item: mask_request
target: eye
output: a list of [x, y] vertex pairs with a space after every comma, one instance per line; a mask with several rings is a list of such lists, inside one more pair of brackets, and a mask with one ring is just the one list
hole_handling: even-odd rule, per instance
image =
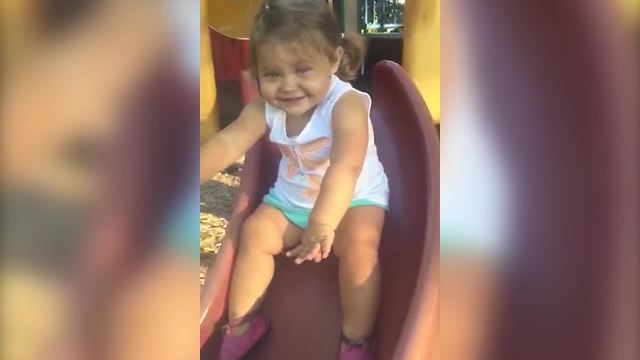
[[263, 74], [263, 76], [270, 79], [274, 79], [278, 77], [279, 77], [280, 74], [278, 72], [272, 71], [268, 71]]
[[300, 75], [304, 75], [308, 73], [312, 70], [310, 67], [304, 67], [296, 69], [297, 74]]

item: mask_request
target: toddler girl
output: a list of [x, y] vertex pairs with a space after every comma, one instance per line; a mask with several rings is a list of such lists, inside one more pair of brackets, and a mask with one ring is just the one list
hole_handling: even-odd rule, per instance
[[330, 6], [324, 0], [267, 0], [256, 18], [250, 41], [250, 69], [257, 82], [261, 98], [248, 104], [234, 122], [219, 133], [201, 149], [201, 182], [205, 181], [240, 157], [268, 130], [270, 140], [278, 146], [283, 156], [279, 166], [277, 180], [258, 208], [245, 222], [230, 287], [229, 308], [229, 321], [222, 344], [221, 360], [241, 359], [269, 328], [266, 320], [257, 310], [274, 273], [274, 256], [287, 249], [286, 255], [298, 264], [308, 261], [320, 262], [328, 257], [332, 248], [339, 261], [339, 282], [343, 312], [342, 339], [339, 359], [372, 359], [368, 338], [372, 331], [378, 308], [380, 284], [378, 246], [388, 201], [388, 181], [378, 157], [369, 115], [371, 100], [367, 94], [356, 90], [346, 81], [354, 78], [365, 54], [364, 40], [357, 34], [342, 34]]

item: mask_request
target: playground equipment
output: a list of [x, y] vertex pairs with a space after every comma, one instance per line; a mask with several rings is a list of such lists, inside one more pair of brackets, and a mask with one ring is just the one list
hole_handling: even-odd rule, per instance
[[[380, 157], [388, 175], [390, 184], [390, 203], [380, 247], [382, 278], [381, 306], [374, 335], [377, 356], [381, 359], [429, 359], [431, 353], [437, 351], [439, 262], [439, 147], [437, 135], [430, 115], [418, 91], [403, 69], [396, 63], [384, 61], [376, 65], [373, 76], [373, 106], [371, 115]], [[281, 255], [276, 257], [275, 275], [261, 310], [272, 322], [272, 332], [249, 354], [248, 359], [292, 359], [323, 360], [337, 357], [341, 325], [341, 314], [338, 290], [337, 259], [333, 256], [319, 264], [296, 265]], [[230, 276], [243, 222], [260, 203], [263, 196], [274, 181], [280, 153], [264, 136], [247, 154], [242, 177], [232, 215], [221, 250], [208, 273], [201, 302], [201, 359], [217, 360], [221, 337], [220, 327], [226, 323], [226, 308]], [[250, 97], [251, 93], [245, 80], [245, 95]]]
[[431, 112], [433, 118], [436, 123], [440, 123], [440, 0], [408, 0], [405, 6], [402, 65], [416, 85], [423, 97]]
[[[404, 19], [404, 28], [401, 41], [402, 53], [402, 64], [430, 109], [434, 122], [439, 123], [440, 119], [440, 0], [407, 0]], [[209, 8], [201, 14], [206, 14], [206, 20], [211, 28], [211, 46], [219, 55], [212, 60], [217, 64], [218, 71], [216, 75], [224, 91], [219, 92], [235, 92], [236, 88], [232, 83], [240, 81], [240, 72], [247, 64], [247, 41], [250, 35], [252, 22], [260, 7], [263, 0], [233, 0], [221, 1], [201, 0], [201, 3], [208, 3]], [[369, 38], [370, 48], [380, 52], [380, 45], [386, 54], [381, 58], [390, 59], [388, 52], [396, 52], [384, 44], [384, 36]], [[341, 1], [328, 1], [340, 8]], [[366, 63], [376, 63], [376, 59], [368, 59]], [[234, 104], [226, 104], [232, 109]], [[398, 49], [398, 62], [401, 53]], [[353, 21], [358, 19], [347, 19]]]
[[216, 94], [215, 75], [209, 31], [207, 15], [208, 7], [207, 1], [201, 0], [200, 3], [200, 140], [201, 142], [217, 131], [219, 127], [216, 114]]
[[209, 24], [220, 33], [228, 37], [238, 39], [248, 40], [250, 34], [253, 21], [264, 0], [229, 0], [223, 1], [201, 0], [202, 1], [208, 1], [212, 4], [208, 13]]

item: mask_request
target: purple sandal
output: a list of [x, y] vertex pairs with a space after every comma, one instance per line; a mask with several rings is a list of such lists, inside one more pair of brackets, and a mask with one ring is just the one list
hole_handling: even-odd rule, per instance
[[258, 341], [264, 337], [269, 328], [268, 322], [264, 316], [260, 315], [256, 315], [249, 321], [249, 327], [241, 335], [233, 335], [231, 332], [231, 328], [242, 324], [246, 322], [246, 320], [234, 325], [226, 325], [224, 328], [223, 340], [220, 352], [220, 360], [238, 360], [245, 356]]
[[370, 344], [365, 340], [354, 342], [350, 340], [343, 335], [340, 343], [346, 344], [347, 348], [339, 353], [339, 360], [373, 360], [373, 355], [370, 349]]

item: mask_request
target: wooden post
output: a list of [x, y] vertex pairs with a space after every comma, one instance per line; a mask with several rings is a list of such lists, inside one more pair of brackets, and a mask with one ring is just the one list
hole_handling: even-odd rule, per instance
[[354, 0], [350, 1], [343, 1], [342, 3], [344, 14], [344, 28], [345, 32], [352, 32], [359, 33], [358, 22], [359, 17], [358, 16], [358, 1]]
[[209, 31], [208, 27], [207, 6], [208, 0], [200, 0], [200, 141], [201, 143], [211, 136], [219, 130], [219, 122], [216, 110], [216, 95], [215, 77]]
[[436, 123], [440, 123], [440, 0], [407, 0], [404, 13], [404, 26], [403, 65], [420, 91]]
[[618, 6], [621, 15], [626, 24], [634, 30], [636, 31], [640, 31], [640, 1], [636, 0], [616, 0], [615, 2]]

